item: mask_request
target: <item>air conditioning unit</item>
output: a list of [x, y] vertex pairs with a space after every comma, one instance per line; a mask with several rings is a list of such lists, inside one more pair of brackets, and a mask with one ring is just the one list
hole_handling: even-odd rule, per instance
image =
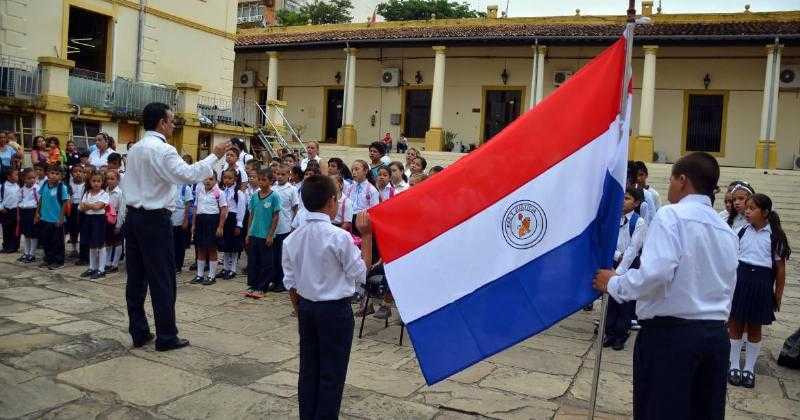
[[396, 68], [387, 68], [383, 69], [381, 77], [381, 87], [395, 87], [399, 86], [400, 74], [400, 69]]
[[554, 74], [553, 82], [554, 86], [558, 87], [559, 86], [565, 82], [572, 76], [574, 72], [570, 70], [562, 70], [560, 71], [555, 71]]
[[235, 87], [242, 88], [250, 88], [254, 86], [255, 76], [255, 71], [251, 70], [245, 70], [239, 72], [235, 81]]
[[793, 157], [793, 170], [800, 170], [800, 155], [796, 154]]
[[800, 65], [785, 65], [781, 70], [779, 74], [780, 88], [785, 88], [789, 89], [794, 88], [800, 88]]

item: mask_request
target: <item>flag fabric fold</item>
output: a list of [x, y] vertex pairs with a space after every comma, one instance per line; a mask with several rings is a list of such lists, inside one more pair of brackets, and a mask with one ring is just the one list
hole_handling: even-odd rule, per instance
[[619, 112], [626, 58], [625, 41], [623, 37], [589, 63], [532, 110], [523, 115], [479, 149], [460, 159], [441, 173], [369, 211], [389, 285], [408, 331], [426, 382], [430, 385], [545, 329], [597, 298], [598, 294], [591, 289], [591, 279], [597, 268], [610, 266], [616, 244], [626, 173], [630, 99], [623, 117]]

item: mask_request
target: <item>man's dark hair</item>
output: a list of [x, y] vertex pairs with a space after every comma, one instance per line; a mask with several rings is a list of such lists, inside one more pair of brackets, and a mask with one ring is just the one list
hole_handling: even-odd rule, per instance
[[144, 129], [152, 131], [156, 129], [160, 120], [162, 119], [166, 119], [168, 110], [171, 108], [166, 104], [158, 102], [154, 102], [146, 105], [143, 110], [142, 120]]
[[376, 141], [372, 143], [371, 143], [369, 147], [371, 149], [373, 148], [377, 150], [380, 154], [382, 156], [386, 154], [386, 147], [384, 143], [380, 141]]
[[110, 162], [111, 162], [120, 164], [122, 159], [121, 160], [121, 155], [118, 153], [112, 153], [108, 156], [107, 161]]
[[327, 203], [330, 199], [336, 195], [336, 187], [332, 178], [320, 175], [313, 175], [303, 181], [301, 192], [301, 197], [304, 205], [308, 211], [315, 212], [321, 210]]
[[703, 152], [694, 152], [683, 157], [674, 164], [672, 170], [672, 175], [676, 177], [684, 174], [690, 181], [698, 194], [709, 196], [713, 204], [720, 173], [720, 169], [717, 160], [710, 154]]

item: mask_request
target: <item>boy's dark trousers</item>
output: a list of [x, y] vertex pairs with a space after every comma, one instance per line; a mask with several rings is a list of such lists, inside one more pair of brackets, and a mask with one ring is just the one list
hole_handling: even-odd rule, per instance
[[272, 281], [277, 287], [284, 288], [283, 281], [284, 274], [282, 266], [282, 248], [283, 242], [289, 233], [284, 234], [276, 234], [273, 240], [272, 251], [272, 269], [273, 276]]
[[730, 344], [724, 320], [690, 320], [671, 317], [657, 317], [652, 319], [638, 321], [642, 327], [637, 336], [633, 358], [633, 417], [638, 420], [667, 419], [697, 419], [710, 420], [723, 419], [725, 415], [727, 376], [729, 361]]
[[401, 143], [399, 141], [396, 147], [397, 153], [405, 153], [408, 148], [408, 147], [407, 143]]
[[273, 252], [273, 247], [267, 247], [265, 239], [251, 236], [250, 239], [250, 245], [248, 249], [247, 282], [248, 286], [256, 291], [265, 292], [272, 274]]
[[12, 209], [8, 209], [4, 212], [0, 213], [0, 217], [2, 220], [2, 227], [3, 241], [2, 250], [5, 252], [16, 252], [19, 248], [19, 237], [16, 232], [18, 223], [17, 210], [16, 208]]
[[175, 256], [175, 263], [176, 269], [182, 269], [184, 263], [186, 247], [186, 242], [188, 233], [186, 229], [181, 226], [173, 226], [173, 240]]
[[63, 224], [59, 226], [55, 223], [47, 222], [40, 219], [38, 230], [38, 236], [44, 250], [44, 263], [63, 265], [65, 257], [64, 230]]
[[609, 296], [606, 316], [605, 331], [605, 338], [612, 343], [619, 342], [624, 343], [629, 337], [629, 330], [632, 318], [635, 311], [635, 301], [619, 303], [613, 298]]
[[354, 318], [348, 298], [332, 301], [314, 302], [300, 297], [298, 307], [298, 323], [300, 343], [300, 362], [298, 388], [299, 414], [301, 419], [334, 419], [338, 418], [351, 348], [354, 326]]

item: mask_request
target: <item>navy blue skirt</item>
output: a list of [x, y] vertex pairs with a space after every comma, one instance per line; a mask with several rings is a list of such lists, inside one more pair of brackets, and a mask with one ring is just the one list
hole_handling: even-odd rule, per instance
[[196, 248], [209, 248], [216, 249], [218, 245], [218, 239], [216, 236], [216, 231], [219, 224], [219, 214], [198, 214], [196, 216], [194, 238]]
[[737, 281], [731, 308], [730, 319], [741, 324], [762, 325], [769, 325], [775, 320], [774, 311], [774, 269], [751, 265], [740, 261], [737, 272]]
[[105, 246], [106, 224], [106, 218], [105, 214], [89, 214], [83, 213], [81, 216], [82, 221], [80, 235], [80, 243], [91, 248], [101, 248]]
[[219, 242], [219, 251], [224, 252], [242, 252], [244, 245], [243, 227], [240, 231], [239, 235], [235, 235], [237, 213], [229, 212], [226, 219], [223, 230], [223, 236]]
[[29, 239], [36, 238], [37, 234], [36, 224], [34, 222], [36, 208], [19, 208], [19, 221], [20, 233]]

